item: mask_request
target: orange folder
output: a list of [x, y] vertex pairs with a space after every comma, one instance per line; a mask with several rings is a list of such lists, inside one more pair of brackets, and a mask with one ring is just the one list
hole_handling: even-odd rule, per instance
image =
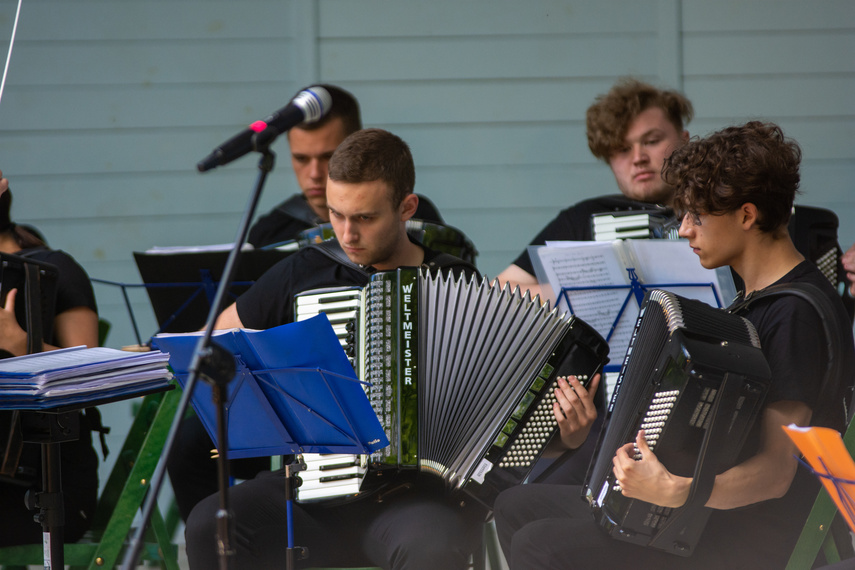
[[844, 517], [851, 530], [855, 533], [855, 471], [855, 462], [847, 449], [839, 432], [830, 428], [818, 427], [800, 427], [792, 425], [782, 427], [801, 452], [805, 460], [820, 479], [822, 483]]

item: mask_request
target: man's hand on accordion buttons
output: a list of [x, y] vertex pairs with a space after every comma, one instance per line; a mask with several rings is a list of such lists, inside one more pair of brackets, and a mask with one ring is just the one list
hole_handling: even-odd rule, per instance
[[575, 376], [558, 377], [558, 385], [555, 391], [556, 401], [553, 405], [554, 414], [559, 426], [561, 443], [569, 449], [576, 449], [584, 443], [597, 416], [597, 411], [593, 399], [602, 375], [596, 374], [593, 378], [587, 390]]
[[[650, 449], [644, 436], [644, 430], [639, 430], [635, 443], [629, 443], [618, 449], [613, 460], [613, 472], [625, 497], [637, 499], [660, 506], [674, 508], [682, 506], [687, 501], [691, 483], [691, 478], [675, 476], [669, 472]], [[641, 457], [636, 460], [636, 448]]]

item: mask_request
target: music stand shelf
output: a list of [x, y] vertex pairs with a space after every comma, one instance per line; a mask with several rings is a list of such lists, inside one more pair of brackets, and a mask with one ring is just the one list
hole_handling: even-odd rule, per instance
[[[79, 439], [79, 410], [171, 390], [175, 387], [167, 384], [119, 394], [112, 394], [102, 397], [97, 397], [71, 404], [61, 403], [55, 406], [42, 402], [29, 408], [19, 403], [14, 408], [20, 411], [22, 438], [24, 442], [39, 444], [42, 449], [42, 490], [32, 498], [31, 505], [39, 508], [40, 514], [36, 520], [40, 520], [44, 533], [44, 569], [63, 568], [65, 563], [62, 503], [61, 469], [61, 443]], [[0, 399], [0, 409], [10, 409], [5, 407]]]
[[[389, 445], [389, 440], [326, 315], [322, 314], [314, 318], [259, 331], [232, 330], [218, 332], [210, 341], [234, 357], [235, 377], [223, 388], [201, 383], [193, 391], [191, 402], [203, 425], [219, 450], [224, 439], [227, 457], [251, 457], [300, 453], [336, 453], [369, 454]], [[170, 355], [170, 364], [179, 382], [185, 387], [191, 374], [192, 358], [201, 333], [153, 336], [152, 344]], [[293, 568], [298, 547], [294, 545], [292, 508], [297, 486], [295, 480], [300, 467], [293, 463], [285, 466], [286, 506], [288, 525], [286, 568]], [[258, 430], [259, 422], [267, 428]]]
[[[570, 292], [590, 292], [616, 290], [627, 290], [627, 293], [608, 331], [604, 336], [607, 342], [610, 342], [631, 300], [635, 298], [638, 308], [642, 305], [645, 293], [651, 289], [663, 289], [668, 290], [676, 288], [710, 288], [717, 307], [722, 309], [723, 305], [714, 283], [702, 283], [690, 282], [645, 284], [638, 277], [634, 267], [626, 268], [630, 280], [629, 284], [615, 285], [607, 285], [576, 287], [562, 287], [558, 296], [558, 303], [564, 300], [570, 313], [574, 313], [570, 297]], [[621, 364], [617, 363], [603, 367], [605, 372], [619, 372]]]

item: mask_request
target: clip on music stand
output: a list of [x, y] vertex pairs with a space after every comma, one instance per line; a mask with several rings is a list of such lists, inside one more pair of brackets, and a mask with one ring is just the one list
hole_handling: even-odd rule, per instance
[[[562, 299], [567, 304], [568, 310], [572, 315], [573, 310], [569, 294], [571, 292], [590, 292], [602, 290], [610, 290], [629, 289], [608, 332], [605, 336], [605, 341], [610, 342], [613, 335], [619, 323], [625, 312], [630, 300], [634, 298], [639, 307], [642, 305], [646, 291], [651, 288], [665, 289], [683, 287], [709, 287], [713, 293], [718, 309], [724, 306], [713, 283], [675, 283], [645, 284], [641, 282], [636, 273], [635, 267], [626, 268], [630, 280], [630, 284], [571, 287], [562, 287], [558, 297], [558, 305]], [[604, 367], [604, 371], [613, 372], [619, 371], [620, 364]]]
[[[239, 458], [302, 453], [337, 453], [370, 454], [388, 445], [388, 439], [326, 316], [322, 314], [314, 318], [261, 331], [231, 330], [214, 337], [218, 344], [234, 357], [235, 377], [230, 383], [222, 406], [213, 405], [211, 386], [200, 384], [193, 395], [192, 404], [217, 449], [221, 451], [224, 435], [229, 457]], [[170, 354], [170, 364], [182, 387], [187, 381], [192, 350], [198, 335], [161, 335], [153, 338], [152, 343], [161, 350]], [[300, 469], [298, 465], [286, 465], [286, 485], [288, 532], [287, 568], [292, 568], [298, 550], [306, 557], [305, 549], [294, 546], [292, 506], [296, 491], [295, 478]], [[218, 421], [218, 409], [224, 409], [225, 422]], [[218, 428], [223, 422], [228, 426], [225, 434]], [[258, 431], [259, 422], [270, 428]]]

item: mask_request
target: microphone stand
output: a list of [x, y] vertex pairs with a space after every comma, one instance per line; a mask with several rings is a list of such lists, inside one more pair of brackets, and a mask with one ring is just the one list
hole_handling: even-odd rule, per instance
[[263, 154], [258, 163], [259, 174], [254, 188], [241, 219], [234, 246], [229, 255], [210, 310], [204, 332], [197, 344], [190, 365], [188, 379], [165, 443], [161, 458], [152, 476], [151, 485], [142, 507], [140, 524], [132, 537], [121, 567], [124, 570], [134, 570], [137, 566], [142, 548], [145, 531], [152, 515], [166, 472], [166, 464], [175, 442], [181, 421], [186, 411], [199, 375], [214, 386], [213, 397], [217, 407], [218, 439], [218, 478], [220, 505], [217, 515], [217, 545], [220, 570], [228, 570], [233, 558], [231, 518], [228, 499], [228, 481], [229, 477], [227, 431], [224, 406], [226, 401], [227, 385], [235, 375], [234, 360], [231, 353], [211, 341], [214, 326], [229, 285], [233, 279], [239, 254], [246, 237], [268, 174], [272, 171], [275, 163], [275, 154], [268, 148], [279, 134], [269, 128], [253, 137], [254, 149]]

